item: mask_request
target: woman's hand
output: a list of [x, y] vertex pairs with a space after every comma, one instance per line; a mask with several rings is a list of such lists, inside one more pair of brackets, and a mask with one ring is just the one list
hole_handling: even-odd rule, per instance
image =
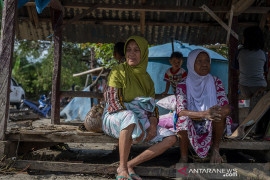
[[153, 138], [157, 136], [157, 126], [150, 125], [150, 127], [146, 130], [147, 134], [145, 140], [147, 142], [153, 139]]
[[205, 118], [209, 120], [215, 121], [219, 122], [217, 121], [221, 121], [222, 116], [221, 113], [222, 115], [221, 111], [221, 107], [217, 105], [214, 106], [210, 108], [206, 111], [206, 115]]
[[140, 128], [142, 132], [140, 136], [135, 139], [135, 141], [139, 142], [142, 141], [145, 135], [145, 133], [141, 124], [140, 122], [139, 124]]
[[169, 93], [165, 91], [165, 92], [162, 93], [162, 97], [168, 94]]
[[150, 123], [150, 127], [146, 130], [147, 134], [145, 140], [145, 141], [149, 141], [153, 139], [153, 138], [157, 136], [157, 118], [155, 117], [150, 117], [149, 119]]

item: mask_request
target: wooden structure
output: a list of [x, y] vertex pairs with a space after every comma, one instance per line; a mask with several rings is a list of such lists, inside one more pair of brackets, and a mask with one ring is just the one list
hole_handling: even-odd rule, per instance
[[[3, 9], [0, 54], [0, 129], [0, 140], [8, 140], [14, 142], [22, 141], [30, 143], [33, 142], [45, 142], [49, 143], [58, 142], [70, 142], [74, 141], [87, 142], [101, 141], [101, 136], [95, 136], [92, 134], [94, 138], [84, 138], [77, 133], [66, 135], [69, 133], [63, 132], [40, 132], [40, 134], [29, 131], [6, 131], [9, 114], [9, 101], [11, 68], [15, 34], [18, 39], [37, 40], [54, 40], [54, 62], [52, 96], [52, 124], [56, 125], [60, 124], [60, 96], [72, 96], [97, 97], [102, 98], [102, 95], [88, 92], [62, 92], [60, 86], [62, 41], [74, 42], [78, 43], [91, 42], [101, 43], [123, 41], [132, 35], [140, 35], [145, 37], [150, 44], [162, 44], [170, 41], [171, 37], [181, 41], [199, 45], [208, 44], [227, 43], [229, 47], [229, 63], [230, 65], [237, 49], [238, 43], [242, 36], [241, 32], [246, 27], [252, 25], [259, 25], [264, 31], [266, 42], [266, 50], [270, 50], [270, 0], [226, 0], [222, 1], [214, 0], [169, 0], [165, 1], [161, 0], [113, 0], [105, 0], [101, 1], [97, 0], [51, 0], [50, 4], [44, 10], [41, 14], [37, 14], [34, 1], [29, 2], [19, 9], [17, 9], [18, 0], [5, 0]], [[230, 68], [229, 71], [229, 99], [233, 107], [233, 120], [237, 123], [238, 115], [238, 99], [237, 94], [238, 78], [236, 72]], [[269, 148], [269, 142], [256, 143], [244, 142], [244, 145], [238, 142], [233, 144], [234, 148], [253, 147], [257, 149], [262, 149]], [[104, 137], [106, 140], [111, 141], [110, 137]]]

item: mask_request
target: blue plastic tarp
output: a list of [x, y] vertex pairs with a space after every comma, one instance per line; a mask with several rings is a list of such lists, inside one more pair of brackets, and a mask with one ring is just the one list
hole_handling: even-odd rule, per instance
[[[60, 113], [60, 117], [65, 118], [65, 121], [77, 120], [84, 121], [87, 113], [90, 111], [91, 107], [91, 98], [83, 97], [76, 97], [72, 99]], [[88, 87], [83, 90], [84, 91], [89, 91], [89, 87]], [[97, 104], [97, 99], [94, 99], [94, 104]]]
[[[36, 8], [38, 13], [41, 14], [44, 8], [49, 4], [50, 0], [35, 0]], [[25, 5], [23, 4], [25, 4], [30, 0], [19, 0], [18, 3], [18, 8], [19, 8], [23, 6]]]
[[[169, 63], [169, 59], [171, 55], [172, 51], [172, 45], [171, 43], [167, 43], [165, 44], [152, 47], [149, 48], [149, 62], [148, 64], [147, 71], [150, 75], [154, 82], [155, 86], [155, 92], [156, 94], [160, 94], [165, 91], [166, 83], [163, 79], [164, 79], [164, 75], [167, 69], [171, 67], [171, 64]], [[220, 78], [225, 88], [226, 92], [228, 92], [228, 60], [219, 54], [213, 51], [208, 49], [201, 46], [190, 45], [186, 43], [174, 43], [174, 52], [178, 51], [182, 53], [184, 57], [184, 61], [182, 66], [187, 72], [186, 61], [187, 57], [190, 51], [191, 51], [198, 48], [206, 50], [210, 55], [212, 60], [211, 67], [211, 74], [216, 76]], [[171, 87], [169, 93], [171, 94], [173, 93]]]

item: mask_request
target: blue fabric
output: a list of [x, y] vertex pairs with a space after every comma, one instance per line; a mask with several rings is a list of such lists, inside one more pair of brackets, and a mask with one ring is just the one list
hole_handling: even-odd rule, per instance
[[[49, 4], [50, 0], [35, 0], [36, 8], [38, 13], [41, 14], [44, 8]], [[25, 4], [30, 0], [19, 0], [18, 3], [18, 8], [19, 8], [23, 6], [25, 5], [23, 4]]]
[[51, 0], [35, 0], [37, 12], [40, 14], [41, 14], [41, 13], [46, 6], [47, 6], [50, 1]]
[[25, 4], [30, 0], [19, 0], [18, 3], [18, 8], [22, 7], [23, 5], [24, 7], [24, 3]]
[[[91, 107], [91, 98], [83, 97], [74, 97], [69, 103], [60, 113], [60, 117], [65, 118], [65, 121], [78, 120], [84, 121], [87, 113], [90, 111]], [[83, 90], [84, 91], [89, 91], [89, 87], [88, 87]], [[94, 104], [97, 104], [97, 99], [94, 99]]]
[[[145, 135], [142, 141], [146, 138], [146, 134], [147, 134], [146, 130], [150, 125], [150, 123], [148, 119], [147, 112], [153, 112], [155, 107], [155, 103], [153, 98], [149, 97], [139, 97], [141, 98], [137, 98], [129, 103], [125, 103], [125, 107], [129, 110], [126, 110], [111, 114], [105, 109], [103, 117], [103, 131], [107, 134], [113, 137], [118, 138], [119, 138], [120, 132], [122, 130], [132, 124], [135, 124], [135, 126], [131, 136], [132, 136], [133, 141], [134, 140], [141, 135], [142, 131], [140, 127], [139, 126], [139, 122], [140, 122], [145, 133]], [[150, 144], [162, 141], [163, 138], [169, 136], [174, 135], [174, 133], [168, 129], [157, 126], [157, 136], [155, 137], [149, 142]]]
[[153, 112], [155, 107], [155, 103], [153, 98], [149, 97], [139, 97], [129, 103], [124, 103], [124, 104], [127, 109], [127, 111], [122, 111], [115, 113], [111, 114], [105, 109], [103, 117], [103, 131], [112, 136], [116, 138], [119, 138], [120, 131], [124, 129], [130, 125], [131, 124], [136, 124], [132, 134], [132, 139], [137, 139], [135, 138], [139, 137], [142, 132], [140, 127], [139, 126], [139, 120], [144, 130], [146, 130], [150, 125], [149, 121], [148, 120], [147, 112]]

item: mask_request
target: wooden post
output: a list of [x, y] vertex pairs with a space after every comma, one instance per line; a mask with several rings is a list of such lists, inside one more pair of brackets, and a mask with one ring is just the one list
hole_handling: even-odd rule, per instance
[[[238, 113], [239, 115], [238, 102], [238, 79], [239, 79], [238, 75], [237, 70], [233, 69], [232, 67], [232, 63], [235, 57], [238, 47], [238, 41], [231, 33], [229, 43], [229, 89], [229, 101], [231, 105], [232, 109], [232, 114], [231, 112], [232, 119], [234, 123], [239, 123], [239, 118]], [[238, 26], [238, 16], [234, 16], [232, 20], [232, 30], [236, 32], [237, 32]]]
[[15, 20], [17, 8], [17, 0], [5, 0], [4, 2], [4, 6], [2, 14], [2, 27], [1, 31], [0, 54], [0, 140], [4, 140], [5, 138], [5, 131], [6, 131], [9, 112], [9, 107], [10, 99], [9, 101], [10, 93], [11, 68], [13, 55], [14, 44], [15, 30]]
[[[140, 31], [142, 36], [146, 35], [145, 34], [145, 11], [141, 11], [140, 14]], [[146, 2], [146, 0], [141, 0], [141, 4], [144, 5]]]
[[52, 18], [52, 23], [54, 31], [54, 57], [53, 61], [54, 66], [53, 70], [52, 87], [52, 102], [51, 119], [51, 123], [54, 124], [60, 124], [60, 93], [61, 73], [61, 68], [62, 48], [62, 28], [60, 28], [62, 24], [63, 20], [63, 16], [61, 11], [51, 8]]

